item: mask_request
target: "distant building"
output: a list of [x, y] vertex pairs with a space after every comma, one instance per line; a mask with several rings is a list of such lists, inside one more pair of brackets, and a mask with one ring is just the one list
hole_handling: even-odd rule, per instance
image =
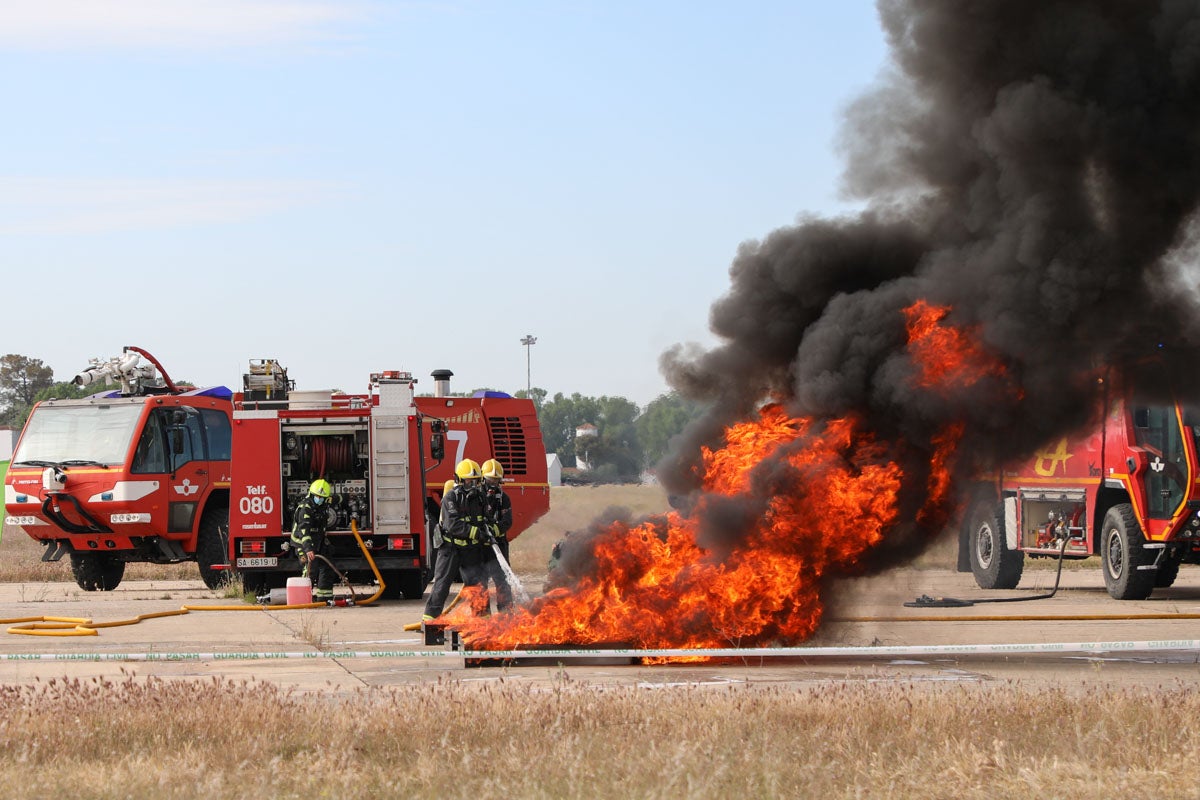
[[557, 453], [550, 453], [546, 455], [547, 473], [547, 479], [550, 486], [562, 486], [562, 463]]
[[[576, 444], [578, 445], [580, 440], [589, 437], [594, 437], [598, 436], [598, 428], [594, 425], [590, 423], [583, 423], [576, 428]], [[587, 459], [587, 450], [585, 445], [582, 456], [576, 448], [576, 465], [579, 470], [585, 471], [591, 469], [591, 465]]]
[[15, 448], [16, 442], [19, 435], [19, 430], [10, 427], [4, 426], [0, 428], [0, 461], [9, 461]]

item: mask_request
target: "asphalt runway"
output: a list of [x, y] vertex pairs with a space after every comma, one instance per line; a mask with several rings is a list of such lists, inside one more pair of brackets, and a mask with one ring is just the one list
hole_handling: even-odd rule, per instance
[[[591, 655], [581, 660], [542, 654], [514, 661], [469, 661], [444, 646], [425, 646], [422, 634], [403, 627], [419, 620], [424, 601], [387, 601], [368, 606], [310, 609], [193, 610], [178, 615], [182, 607], [241, 605], [193, 581], [132, 581], [108, 593], [86, 593], [71, 583], [0, 584], [0, 681], [9, 685], [64, 678], [147, 676], [190, 680], [227, 679], [265, 681], [301, 691], [338, 693], [436, 680], [503, 681], [547, 687], [566, 677], [579, 683], [657, 688], [679, 685], [724, 686], [748, 683], [804, 686], [833, 681], [901, 682], [926, 685], [990, 686], [1001, 682], [1083, 689], [1096, 683], [1157, 687], [1200, 678], [1200, 567], [1183, 567], [1176, 585], [1142, 601], [1112, 601], [1096, 568], [1065, 571], [1057, 595], [1047, 599], [956, 607], [905, 607], [921, 596], [967, 600], [1047, 594], [1054, 582], [1054, 572], [1028, 569], [1019, 589], [1007, 592], [978, 590], [970, 576], [943, 570], [900, 570], [843, 583], [831, 593], [825, 623], [806, 649], [736, 654], [710, 663], [642, 665], [623, 655]], [[12, 633], [29, 620], [64, 618], [110, 624], [152, 614], [173, 614], [133, 624], [98, 628], [93, 636], [37, 636]]]

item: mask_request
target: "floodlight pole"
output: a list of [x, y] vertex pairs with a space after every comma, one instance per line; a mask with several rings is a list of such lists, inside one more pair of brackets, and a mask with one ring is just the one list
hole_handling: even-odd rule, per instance
[[532, 399], [531, 390], [530, 366], [531, 362], [531, 346], [535, 344], [537, 340], [535, 336], [531, 335], [526, 335], [520, 340], [521, 344], [525, 346], [527, 350], [527, 397]]

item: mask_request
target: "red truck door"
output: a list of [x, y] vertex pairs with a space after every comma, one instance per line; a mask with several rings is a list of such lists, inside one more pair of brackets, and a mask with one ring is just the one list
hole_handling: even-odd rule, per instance
[[154, 414], [165, 420], [168, 448], [167, 456], [169, 470], [167, 492], [169, 534], [189, 534], [195, 529], [197, 512], [207, 495], [211, 480], [207, 455], [207, 446], [202, 418], [198, 410], [187, 406], [166, 409], [155, 409]]
[[1144, 462], [1134, 467], [1141, 470], [1140, 485], [1145, 491], [1146, 517], [1155, 520], [1169, 520], [1178, 512], [1187, 492], [1188, 465], [1182, 430], [1174, 406], [1133, 407], [1135, 445], [1142, 449]]

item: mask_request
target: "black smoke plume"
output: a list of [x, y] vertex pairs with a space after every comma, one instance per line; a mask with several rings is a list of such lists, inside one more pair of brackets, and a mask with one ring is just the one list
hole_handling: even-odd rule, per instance
[[[931, 439], [949, 418], [964, 422], [962, 470], [1003, 463], [1082, 426], [1095, 411], [1095, 367], [1102, 365], [1148, 392], [1164, 391], [1161, 377], [1169, 374], [1174, 392], [1199, 399], [1200, 333], [1194, 262], [1200, 180], [1200, 3], [1195, 0], [879, 0], [878, 9], [891, 49], [890, 68], [877, 87], [850, 106], [844, 131], [847, 189], [866, 205], [856, 217], [804, 220], [741, 246], [731, 268], [731, 289], [711, 309], [711, 327], [724, 344], [705, 353], [677, 346], [660, 359], [665, 376], [682, 395], [709, 404], [709, 412], [683, 435], [659, 468], [660, 480], [675, 495], [688, 495], [699, 486], [700, 445], [718, 447], [725, 426], [750, 417], [765, 398], [781, 402], [798, 415], [832, 418], [855, 412], [883, 436], [896, 436], [927, 456]], [[913, 389], [902, 310], [918, 299], [953, 308], [948, 323], [975, 328], [983, 345], [1003, 362], [1020, 392], [995, 392], [995, 386], [947, 387], [943, 394]]]

